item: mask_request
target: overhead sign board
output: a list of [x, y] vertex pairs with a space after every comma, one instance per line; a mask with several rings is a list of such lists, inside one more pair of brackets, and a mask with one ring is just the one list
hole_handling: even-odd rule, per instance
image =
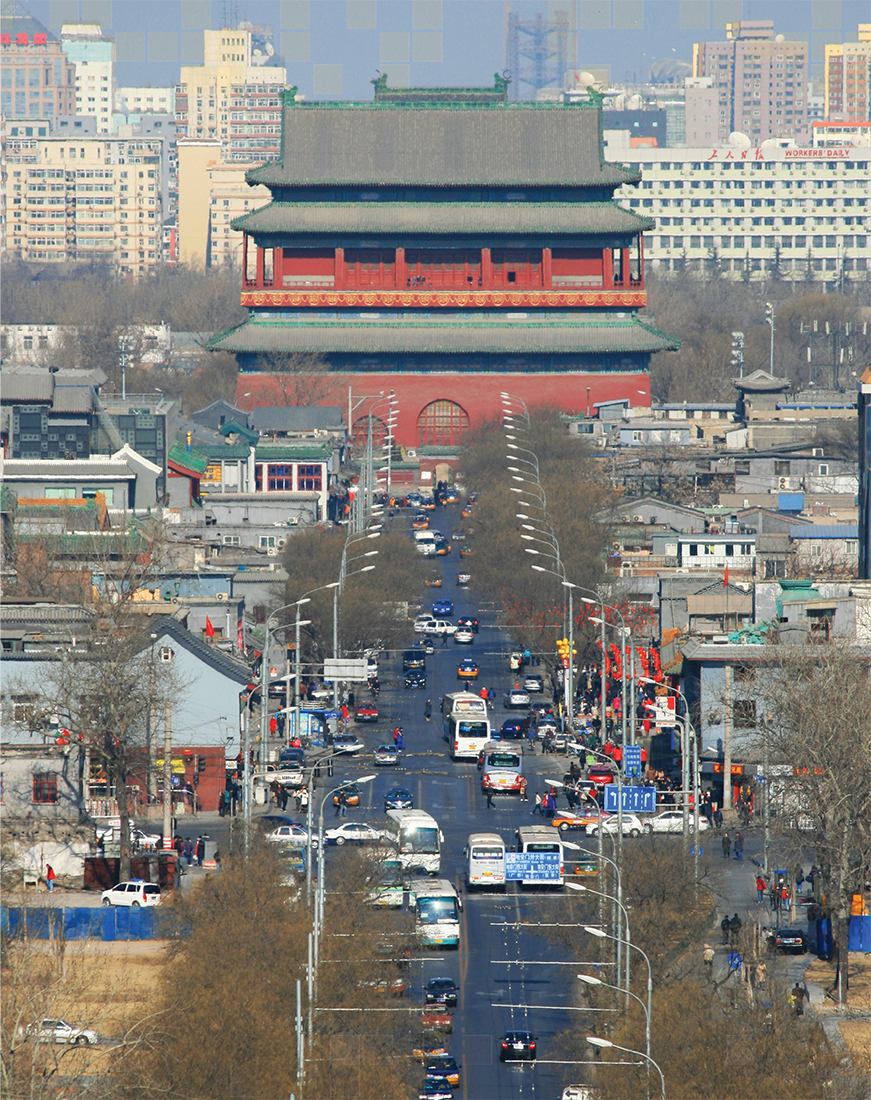
[[604, 811], [610, 813], [618, 813], [618, 788], [622, 794], [622, 812], [655, 812], [657, 790], [653, 787], [627, 786], [619, 787], [615, 784], [609, 784], [604, 787]]
[[368, 662], [366, 658], [352, 659], [330, 658], [324, 660], [324, 681], [364, 682], [368, 681]]
[[633, 777], [640, 777], [642, 766], [642, 751], [640, 746], [636, 745], [624, 746], [623, 757], [624, 774]]
[[557, 882], [560, 878], [561, 859], [558, 852], [514, 853], [506, 852], [505, 857], [505, 875], [506, 881], [517, 881], [521, 880], [547, 882]]

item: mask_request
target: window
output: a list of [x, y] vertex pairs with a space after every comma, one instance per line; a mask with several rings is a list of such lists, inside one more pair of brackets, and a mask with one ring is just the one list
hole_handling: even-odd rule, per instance
[[468, 434], [470, 426], [468, 415], [462, 407], [451, 401], [442, 400], [433, 402], [423, 409], [418, 419], [418, 436], [419, 446], [433, 445], [438, 446], [452, 446], [460, 444]]
[[322, 488], [322, 465], [318, 464], [314, 465], [299, 465], [297, 472], [297, 488], [301, 491], [320, 491]]
[[267, 468], [267, 491], [293, 491], [293, 465], [284, 465], [270, 464]]
[[33, 716], [35, 705], [38, 698], [34, 695], [18, 695], [12, 697], [13, 715], [14, 723], [29, 724]]
[[775, 460], [774, 465], [774, 476], [778, 477], [783, 476], [790, 476], [790, 462], [787, 460]]
[[58, 802], [57, 787], [57, 773], [49, 772], [47, 773], [33, 773], [33, 791], [32, 802], [42, 804]]
[[755, 728], [757, 719], [756, 716], [756, 700], [735, 700], [733, 704], [733, 723], [736, 728]]
[[755, 682], [755, 669], [748, 666], [739, 665], [734, 667], [734, 679], [736, 683], [742, 683], [746, 684]]
[[241, 543], [241, 537], [238, 535], [224, 535], [222, 539], [223, 545], [230, 546], [239, 546]]
[[260, 549], [274, 549], [276, 546], [276, 537], [271, 535], [269, 536], [259, 536], [259, 545]]

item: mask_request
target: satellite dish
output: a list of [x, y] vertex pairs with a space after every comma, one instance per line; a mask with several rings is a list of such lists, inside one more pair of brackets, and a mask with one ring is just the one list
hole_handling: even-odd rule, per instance
[[579, 82], [582, 87], [591, 87], [589, 86], [597, 87], [598, 83], [593, 74], [588, 71], [582, 70], [579, 76]]
[[785, 40], [785, 36], [781, 33], [776, 35], [775, 40], [776, 43], [783, 43]]
[[751, 141], [747, 134], [739, 131], [733, 131], [729, 137], [729, 144], [737, 148], [746, 149], [751, 147]]

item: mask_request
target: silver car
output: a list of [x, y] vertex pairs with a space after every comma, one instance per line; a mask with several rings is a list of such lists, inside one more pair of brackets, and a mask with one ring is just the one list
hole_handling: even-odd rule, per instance
[[27, 1030], [28, 1035], [33, 1035], [40, 1042], [52, 1042], [79, 1046], [95, 1044], [99, 1041], [99, 1036], [94, 1030], [73, 1025], [62, 1019], [51, 1019], [47, 1018], [42, 1020], [40, 1024], [31, 1025]]
[[[644, 831], [644, 824], [637, 814], [631, 813], [622, 813], [622, 832], [624, 836], [639, 837]], [[618, 815], [614, 813], [610, 817], [602, 819], [602, 830], [608, 834], [617, 834], [619, 823]], [[599, 824], [591, 823], [586, 830], [588, 835], [597, 835]]]

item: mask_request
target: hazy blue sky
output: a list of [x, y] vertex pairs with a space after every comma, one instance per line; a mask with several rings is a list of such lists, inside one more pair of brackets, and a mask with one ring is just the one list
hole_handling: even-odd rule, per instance
[[[494, 72], [506, 69], [504, 0], [29, 0], [23, 1], [32, 14], [57, 34], [63, 21], [97, 21], [116, 38], [120, 84], [167, 85], [177, 81], [180, 64], [202, 62], [202, 28], [217, 28], [243, 20], [273, 27], [275, 51], [287, 65], [289, 81], [308, 97], [371, 99], [370, 81], [378, 70], [387, 72], [393, 85], [490, 85]], [[609, 66], [612, 79], [645, 78], [653, 61], [669, 57], [691, 61], [693, 41], [723, 39], [725, 22], [737, 19], [773, 19], [777, 33], [810, 41], [815, 72], [819, 73], [825, 43], [856, 39], [857, 23], [871, 21], [871, 2], [865, 0], [565, 0], [511, 0], [522, 20], [533, 20], [538, 13], [575, 9], [579, 66]]]

